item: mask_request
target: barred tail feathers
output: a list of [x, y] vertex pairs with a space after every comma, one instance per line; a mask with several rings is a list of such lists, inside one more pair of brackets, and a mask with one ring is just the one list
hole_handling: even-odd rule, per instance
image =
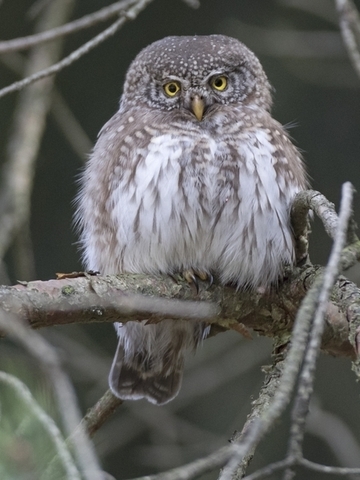
[[119, 341], [109, 376], [109, 384], [114, 395], [125, 400], [136, 400], [145, 398], [152, 403], [162, 405], [172, 400], [178, 393], [181, 387], [184, 364], [184, 356], [187, 349], [196, 347], [209, 330], [201, 323], [193, 324], [189, 322], [178, 320], [165, 320], [159, 323], [146, 325], [142, 322], [128, 322], [124, 324], [118, 324]]

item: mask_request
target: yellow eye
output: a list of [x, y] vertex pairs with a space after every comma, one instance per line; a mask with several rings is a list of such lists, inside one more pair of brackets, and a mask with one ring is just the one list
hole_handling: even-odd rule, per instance
[[227, 85], [227, 78], [224, 76], [217, 76], [211, 81], [211, 85], [214, 89], [219, 91], [223, 91], [226, 89]]
[[170, 97], [174, 97], [180, 90], [180, 86], [179, 82], [173, 81], [171, 81], [163, 86], [165, 93]]

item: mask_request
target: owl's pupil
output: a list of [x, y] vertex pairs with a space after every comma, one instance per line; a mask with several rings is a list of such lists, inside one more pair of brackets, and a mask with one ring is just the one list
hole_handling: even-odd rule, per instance
[[215, 82], [215, 86], [219, 88], [222, 87], [223, 83], [223, 80], [221, 79], [217, 79]]
[[177, 89], [177, 88], [176, 84], [171, 84], [168, 86], [168, 90], [171, 92], [169, 93], [176, 93]]

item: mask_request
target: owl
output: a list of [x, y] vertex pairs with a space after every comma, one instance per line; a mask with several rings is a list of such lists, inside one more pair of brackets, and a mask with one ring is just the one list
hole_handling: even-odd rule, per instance
[[[132, 273], [153, 274], [185, 274], [186, 278], [213, 277], [222, 284], [232, 284], [239, 288], [268, 288], [282, 277], [284, 266], [294, 263], [294, 242], [290, 225], [289, 210], [295, 194], [307, 187], [307, 180], [301, 157], [285, 130], [271, 115], [271, 88], [258, 58], [239, 40], [222, 35], [205, 36], [171, 36], [155, 42], [141, 51], [128, 69], [118, 111], [103, 127], [82, 176], [76, 217], [80, 228], [80, 239], [85, 267], [106, 274]], [[196, 347], [207, 334], [208, 328], [205, 324], [168, 319], [159, 323], [147, 325], [143, 322], [129, 322], [115, 325], [119, 339], [109, 378], [110, 389], [118, 398], [134, 400], [145, 398], [155, 404], [161, 405], [173, 399], [181, 387], [185, 351]]]

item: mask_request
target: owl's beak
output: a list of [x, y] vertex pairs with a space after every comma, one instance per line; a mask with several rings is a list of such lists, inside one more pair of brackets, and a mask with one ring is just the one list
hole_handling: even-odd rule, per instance
[[199, 95], [195, 95], [191, 102], [191, 109], [194, 114], [199, 121], [201, 121], [202, 120], [205, 106], [203, 99], [198, 96]]

